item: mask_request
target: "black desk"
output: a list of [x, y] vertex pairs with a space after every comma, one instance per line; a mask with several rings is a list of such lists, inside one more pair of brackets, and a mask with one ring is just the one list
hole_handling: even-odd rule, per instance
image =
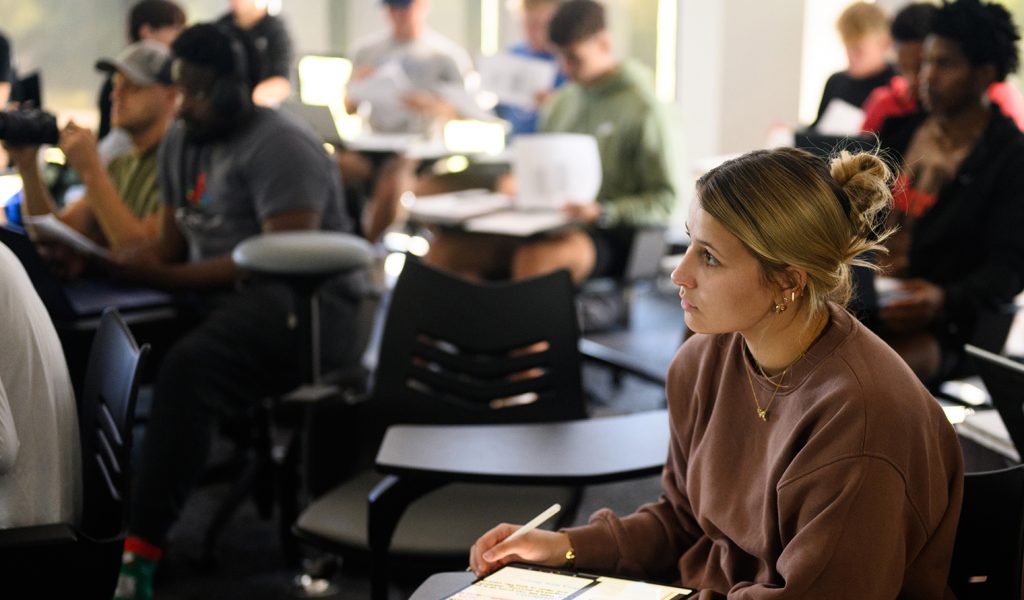
[[389, 427], [378, 453], [375, 464], [381, 473], [417, 478], [442, 479], [446, 482], [509, 483], [523, 484], [590, 485], [660, 473], [667, 456], [669, 433], [667, 410], [656, 410], [626, 415], [566, 422], [519, 425], [402, 425]]
[[387, 597], [387, 557], [392, 535], [406, 507], [424, 494], [451, 482], [501, 483], [515, 485], [589, 485], [659, 474], [668, 454], [669, 428], [667, 410], [656, 410], [632, 414], [565, 422], [516, 425], [397, 425], [388, 429], [377, 455], [376, 468], [387, 476], [369, 495], [368, 536], [372, 563], [371, 572], [372, 598], [382, 599]]

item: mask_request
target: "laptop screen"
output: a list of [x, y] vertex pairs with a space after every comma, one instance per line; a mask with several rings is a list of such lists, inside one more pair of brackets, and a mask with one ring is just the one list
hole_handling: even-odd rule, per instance
[[999, 415], [1002, 419], [1019, 454], [1024, 457], [1024, 365], [1005, 357], [968, 344], [965, 349], [971, 357]]

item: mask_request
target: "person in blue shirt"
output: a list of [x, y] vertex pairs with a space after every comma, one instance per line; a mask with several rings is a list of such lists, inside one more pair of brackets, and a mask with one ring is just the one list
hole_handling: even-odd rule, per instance
[[[522, 0], [523, 27], [526, 40], [508, 48], [510, 54], [557, 63], [557, 58], [550, 48], [551, 44], [548, 35], [548, 25], [561, 0]], [[567, 81], [566, 75], [559, 69], [552, 89], [537, 98], [536, 106], [532, 109], [527, 109], [517, 106], [498, 104], [495, 109], [498, 116], [512, 124], [512, 135], [537, 132], [539, 109], [548, 95]]]

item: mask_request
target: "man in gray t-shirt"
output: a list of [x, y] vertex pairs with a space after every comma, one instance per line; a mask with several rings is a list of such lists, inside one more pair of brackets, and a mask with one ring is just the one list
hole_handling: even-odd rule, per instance
[[390, 29], [356, 41], [349, 55], [353, 63], [353, 75], [346, 101], [349, 112], [355, 112], [360, 100], [358, 84], [379, 73], [382, 69], [397, 68], [408, 81], [413, 91], [392, 103], [382, 104], [371, 102], [370, 125], [376, 132], [427, 134], [434, 123], [457, 116], [456, 109], [443, 99], [445, 86], [465, 87], [465, 78], [474, 68], [466, 51], [459, 45], [427, 27], [425, 22], [430, 0], [384, 0]]
[[177, 122], [168, 133], [161, 151], [160, 182], [167, 208], [174, 214], [177, 227], [187, 242], [189, 260], [195, 262], [228, 255], [238, 243], [262, 230], [264, 223], [283, 213], [306, 211], [319, 214], [321, 230], [349, 231], [351, 227], [343, 211], [338, 170], [313, 133], [284, 114], [264, 108], [255, 108], [245, 127], [230, 137], [211, 143], [189, 144], [187, 126], [184, 122]]
[[[242, 240], [265, 231], [316, 229], [352, 231], [352, 224], [344, 208], [338, 171], [312, 132], [285, 116], [254, 105], [236, 37], [214, 25], [200, 24], [185, 30], [174, 43], [174, 79], [182, 94], [178, 121], [166, 135], [160, 153], [160, 185], [166, 208], [160, 236], [149, 254], [117, 257], [123, 273], [154, 285], [190, 291], [199, 306], [197, 324], [170, 347], [160, 366], [154, 390], [153, 403], [138, 466], [117, 598], [151, 598], [153, 575], [168, 533], [205, 464], [219, 416], [244, 414], [262, 398], [292, 389], [307, 366], [299, 363], [306, 341], [293, 324], [295, 298], [285, 283], [256, 279], [240, 285], [230, 251]], [[323, 364], [334, 367], [355, 361], [351, 346], [361, 279], [350, 277], [329, 282], [320, 290], [322, 339], [333, 342], [324, 346]]]

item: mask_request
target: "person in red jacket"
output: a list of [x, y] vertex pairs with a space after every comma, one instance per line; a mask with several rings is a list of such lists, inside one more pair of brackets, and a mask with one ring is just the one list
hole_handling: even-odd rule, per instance
[[[910, 4], [895, 15], [891, 27], [891, 34], [896, 55], [896, 67], [900, 74], [892, 78], [888, 85], [877, 88], [870, 94], [863, 106], [865, 114], [862, 130], [867, 133], [878, 133], [885, 119], [917, 112], [919, 105], [920, 74], [924, 42], [931, 29], [932, 20], [938, 9], [935, 5], [923, 2]], [[992, 103], [998, 106], [1003, 114], [1011, 118], [1020, 129], [1024, 130], [1024, 98], [1014, 86], [1005, 81], [998, 81], [988, 86], [987, 97]]]

